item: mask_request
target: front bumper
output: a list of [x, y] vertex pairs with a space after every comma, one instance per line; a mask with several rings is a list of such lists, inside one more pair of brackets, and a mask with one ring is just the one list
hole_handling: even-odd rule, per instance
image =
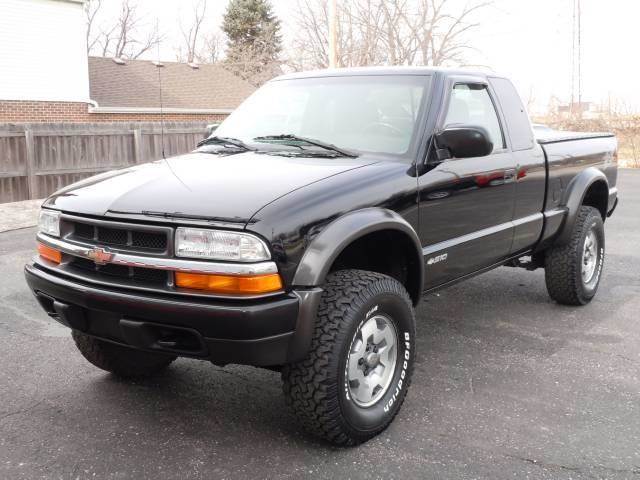
[[46, 312], [54, 318], [71, 328], [105, 340], [149, 351], [206, 359], [218, 364], [236, 363], [260, 366], [274, 366], [297, 361], [304, 357], [309, 347], [318, 303], [322, 291], [318, 288], [297, 291], [262, 299], [225, 300], [202, 297], [180, 297], [99, 286], [56, 275], [32, 261], [25, 266], [25, 276], [29, 286]]

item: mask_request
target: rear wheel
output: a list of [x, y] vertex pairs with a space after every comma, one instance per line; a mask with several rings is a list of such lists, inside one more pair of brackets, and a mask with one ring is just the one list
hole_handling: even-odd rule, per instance
[[302, 423], [310, 432], [338, 445], [352, 445], [366, 441], [384, 430], [398, 413], [409, 386], [415, 354], [415, 322], [412, 304], [404, 287], [395, 279], [378, 273], [356, 270], [343, 270], [331, 274], [327, 279], [319, 308], [310, 351], [304, 360], [284, 367], [282, 374], [287, 402]]
[[164, 369], [175, 360], [176, 356], [141, 351], [104, 341], [77, 331], [73, 329], [72, 337], [79, 351], [90, 363], [103, 370], [108, 371], [118, 376], [126, 378], [133, 377], [143, 377], [152, 375]]
[[566, 245], [554, 247], [548, 250], [545, 257], [545, 277], [547, 289], [550, 296], [559, 303], [569, 305], [585, 305], [595, 296], [600, 281], [605, 255], [605, 243], [604, 228], [602, 218], [598, 210], [592, 207], [582, 206], [575, 221], [570, 240]]

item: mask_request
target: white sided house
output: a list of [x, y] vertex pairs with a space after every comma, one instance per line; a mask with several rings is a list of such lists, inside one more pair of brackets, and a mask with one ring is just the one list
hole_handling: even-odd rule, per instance
[[27, 109], [54, 110], [71, 109], [74, 104], [82, 104], [85, 108], [90, 99], [86, 42], [86, 22], [83, 10], [85, 0], [0, 0], [0, 114], [10, 115], [11, 110]]
[[[203, 65], [94, 57], [87, 56], [85, 0], [0, 0], [0, 123], [70, 123], [155, 122], [162, 120], [181, 122], [220, 122], [255, 90], [254, 86], [217, 64]], [[164, 108], [161, 115], [159, 101], [160, 75], [164, 94]]]
[[[53, 123], [152, 122], [162, 120], [175, 121], [220, 122], [247, 97], [255, 90], [254, 86], [217, 64], [202, 65], [93, 57], [87, 55], [85, 0], [0, 0], [0, 123]], [[159, 107], [159, 77], [161, 75], [165, 102], [162, 116]]]

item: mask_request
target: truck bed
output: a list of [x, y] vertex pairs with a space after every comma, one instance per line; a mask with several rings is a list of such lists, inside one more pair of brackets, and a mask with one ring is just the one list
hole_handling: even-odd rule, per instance
[[614, 137], [614, 133], [604, 132], [579, 132], [555, 130], [545, 131], [543, 132], [536, 132], [536, 141], [541, 145], [571, 141], [592, 139]]
[[607, 206], [602, 210], [603, 218], [614, 208], [617, 197], [617, 141], [613, 133], [593, 132], [547, 131], [536, 133], [536, 140], [541, 146], [544, 152], [547, 174], [547, 186], [544, 211], [546, 219], [544, 232], [541, 246], [545, 246], [545, 241], [555, 237], [565, 221], [571, 210], [575, 211], [578, 207], [567, 208], [571, 201], [581, 202], [581, 198], [571, 200], [573, 187], [581, 182], [593, 177], [593, 172], [599, 170], [606, 178], [609, 188], [608, 192], [603, 192], [608, 198]]

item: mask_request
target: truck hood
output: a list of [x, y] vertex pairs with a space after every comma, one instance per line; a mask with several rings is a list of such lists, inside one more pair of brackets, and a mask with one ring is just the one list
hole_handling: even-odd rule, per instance
[[276, 199], [292, 191], [331, 176], [374, 163], [373, 159], [359, 158], [317, 158], [287, 157], [251, 152], [228, 155], [219, 155], [197, 152], [185, 155], [100, 174], [73, 184], [55, 193], [45, 201], [44, 206], [72, 213], [102, 216], [137, 215], [200, 219], [235, 224], [248, 222], [256, 211]]

